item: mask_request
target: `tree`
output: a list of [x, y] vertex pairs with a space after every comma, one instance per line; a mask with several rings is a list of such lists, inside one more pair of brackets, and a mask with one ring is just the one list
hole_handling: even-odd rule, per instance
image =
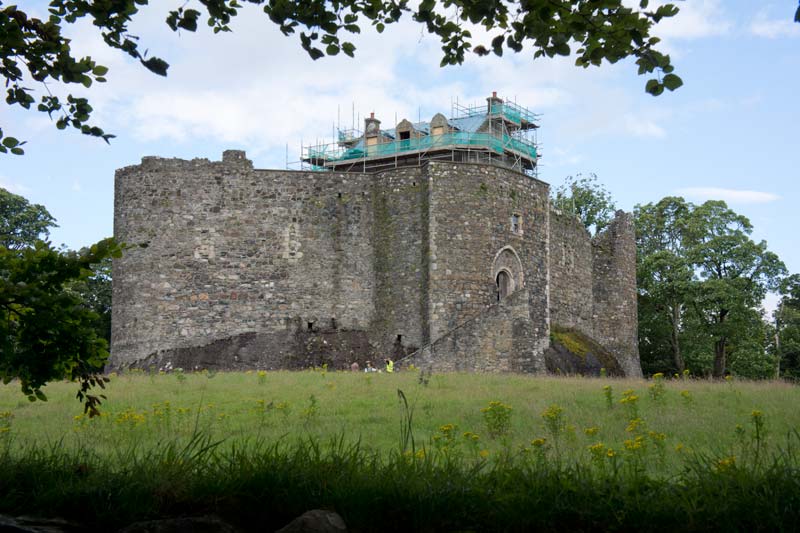
[[[669, 3], [648, 9], [650, 0], [639, 0], [637, 8], [626, 7], [624, 0], [505, 0], [481, 1], [453, 0], [422, 0], [412, 6], [405, 0], [247, 0], [189, 0], [179, 8], [166, 12], [166, 24], [174, 31], [195, 31], [203, 18], [215, 33], [230, 31], [230, 23], [246, 4], [260, 6], [267, 17], [287, 36], [299, 31], [300, 46], [314, 59], [341, 53], [353, 57], [356, 46], [342, 35], [359, 33], [365, 22], [379, 32], [408, 13], [430, 33], [436, 35], [442, 43], [442, 66], [460, 64], [470, 50], [478, 55], [502, 55], [505, 49], [520, 53], [526, 45], [532, 48], [534, 57], [576, 54], [576, 65], [583, 67], [634, 57], [639, 74], [657, 74], [646, 82], [646, 92], [656, 95], [677, 89], [683, 82], [675, 73], [669, 57], [656, 49], [660, 39], [650, 34], [653, 24], [678, 13], [678, 8]], [[80, 84], [86, 87], [105, 81], [108, 70], [90, 57], [76, 58], [62, 32], [62, 26], [87, 17], [101, 33], [106, 44], [140, 61], [144, 67], [159, 75], [166, 75], [169, 65], [162, 59], [142, 52], [137, 38], [128, 32], [129, 24], [148, 0], [120, 0], [96, 2], [81, 0], [50, 0], [48, 20], [33, 18], [15, 5], [0, 7], [0, 70], [6, 81], [8, 104], [31, 108], [57, 116], [56, 125], [60, 130], [70, 126], [86, 134], [109, 140], [112, 136], [90, 122], [92, 107], [85, 98], [52, 94], [50, 86]], [[0, 153], [22, 154], [24, 143], [0, 131]], [[490, 32], [490, 40], [475, 44], [469, 25], [481, 26]], [[42, 83], [45, 90], [37, 102], [29, 85], [31, 81]]]
[[93, 386], [103, 386], [104, 378], [100, 374], [108, 354], [108, 317], [110, 309], [110, 257], [120, 255], [120, 247], [110, 238], [78, 252], [56, 250], [40, 237], [48, 236], [48, 228], [54, 226], [54, 219], [43, 206], [30, 204], [25, 198], [0, 189], [0, 379], [5, 383], [19, 378], [22, 390], [31, 400], [46, 399], [41, 389], [47, 382], [57, 379], [77, 380], [81, 383], [78, 395], [91, 415], [96, 414], [101, 397], [89, 393]]
[[0, 247], [0, 339], [2, 350], [0, 357], [0, 377], [5, 384], [19, 378], [22, 391], [32, 400], [46, 398], [41, 389], [48, 382], [59, 378], [80, 381], [79, 399], [85, 402], [85, 409], [92, 415], [96, 414], [101, 397], [89, 393], [91, 386], [102, 386], [106, 378], [100, 375], [108, 355], [106, 340], [99, 336], [94, 326], [98, 316], [85, 305], [82, 299], [65, 288], [68, 284], [84, 280], [92, 274], [91, 266], [118, 252], [119, 248], [110, 238], [98, 243], [83, 253], [62, 253], [43, 241], [38, 241], [31, 247], [16, 250]]
[[36, 204], [31, 204], [24, 197], [13, 194], [0, 187], [0, 246], [15, 250], [32, 245], [38, 239], [46, 238], [49, 234], [49, 228], [56, 227], [55, 220], [43, 206]]
[[763, 319], [757, 310], [767, 290], [775, 289], [785, 271], [784, 265], [763, 241], [758, 243], [751, 240], [752, 227], [747, 218], [737, 214], [723, 202], [711, 200], [697, 207], [681, 198], [667, 197], [656, 203], [635, 207], [635, 222], [637, 229], [637, 275], [639, 291], [640, 349], [643, 363], [670, 364], [670, 369], [681, 371], [688, 366], [705, 370], [707, 364], [715, 377], [722, 377], [728, 368], [751, 377], [768, 377], [775, 362], [767, 354], [767, 332]]
[[[98, 337], [105, 339], [110, 346], [111, 326], [112, 292], [112, 256], [105, 256], [99, 263], [90, 265], [91, 274], [68, 285], [68, 289], [80, 298], [84, 306], [97, 315], [93, 325]], [[85, 255], [90, 254], [90, 249], [84, 248], [79, 253]]]
[[555, 190], [555, 194], [551, 199], [553, 206], [557, 209], [577, 216], [589, 231], [594, 230], [595, 234], [607, 226], [613, 218], [616, 208], [611, 195], [599, 181], [595, 174], [591, 173], [588, 177], [584, 177], [580, 174], [574, 177], [569, 175], [563, 184]]
[[715, 338], [713, 377], [722, 377], [725, 373], [730, 340], [741, 330], [741, 324], [737, 323], [741, 316], [761, 303], [767, 291], [777, 289], [781, 278], [786, 272], [785, 266], [774, 253], [768, 251], [765, 240], [758, 243], [751, 240], [752, 226], [746, 217], [736, 214], [722, 201], [708, 201], [693, 210], [689, 220], [691, 239], [688, 256], [699, 273], [699, 282], [693, 286], [692, 301], [697, 315], [701, 317], [706, 330]]
[[785, 279], [781, 287], [782, 297], [774, 314], [775, 323], [774, 350], [779, 363], [778, 369], [779, 375], [796, 380], [800, 379], [800, 274], [793, 274]]
[[[656, 323], [668, 324], [668, 343], [675, 370], [682, 374], [686, 368], [680, 338], [681, 326], [693, 275], [692, 266], [687, 255], [687, 217], [691, 208], [682, 197], [667, 197], [655, 204], [637, 205], [634, 212], [637, 241], [637, 284], [642, 302], [640, 317], [654, 317]], [[644, 338], [652, 343], [654, 336]]]

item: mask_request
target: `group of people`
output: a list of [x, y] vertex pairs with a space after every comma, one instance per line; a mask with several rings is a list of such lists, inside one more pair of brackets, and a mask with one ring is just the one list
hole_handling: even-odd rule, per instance
[[[384, 360], [385, 368], [385, 372], [390, 373], [394, 373], [394, 362], [388, 358]], [[365, 373], [376, 372], [381, 372], [376, 368], [375, 368], [370, 360], [367, 360], [364, 370]], [[360, 367], [358, 363], [354, 361], [351, 365], [351, 371], [356, 372], [360, 372]]]

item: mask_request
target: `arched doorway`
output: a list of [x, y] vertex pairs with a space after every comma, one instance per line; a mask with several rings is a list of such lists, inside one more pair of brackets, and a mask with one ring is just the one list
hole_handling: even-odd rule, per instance
[[501, 301], [516, 291], [524, 287], [524, 280], [522, 264], [515, 250], [509, 246], [505, 246], [498, 251], [494, 259], [491, 270], [492, 279], [490, 278], [495, 285], [496, 300]]
[[497, 295], [497, 300], [500, 301], [506, 298], [512, 291], [512, 281], [511, 277], [507, 271], [503, 270], [498, 272], [496, 277]]

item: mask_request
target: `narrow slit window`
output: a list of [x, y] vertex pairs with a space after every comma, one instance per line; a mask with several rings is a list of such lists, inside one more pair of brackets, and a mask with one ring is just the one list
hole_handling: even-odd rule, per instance
[[511, 219], [511, 231], [516, 234], [522, 234], [522, 219], [521, 215], [517, 214], [512, 214]]

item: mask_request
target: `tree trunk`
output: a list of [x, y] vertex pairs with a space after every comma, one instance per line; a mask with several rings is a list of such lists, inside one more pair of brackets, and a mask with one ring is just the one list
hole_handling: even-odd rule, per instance
[[681, 351], [679, 339], [680, 317], [680, 305], [674, 305], [671, 310], [671, 323], [672, 327], [671, 336], [671, 343], [674, 362], [679, 374], [683, 374], [685, 367], [685, 363]]
[[725, 376], [726, 362], [726, 338], [723, 337], [714, 343], [714, 349], [715, 353], [714, 355], [713, 378], [721, 378]]

